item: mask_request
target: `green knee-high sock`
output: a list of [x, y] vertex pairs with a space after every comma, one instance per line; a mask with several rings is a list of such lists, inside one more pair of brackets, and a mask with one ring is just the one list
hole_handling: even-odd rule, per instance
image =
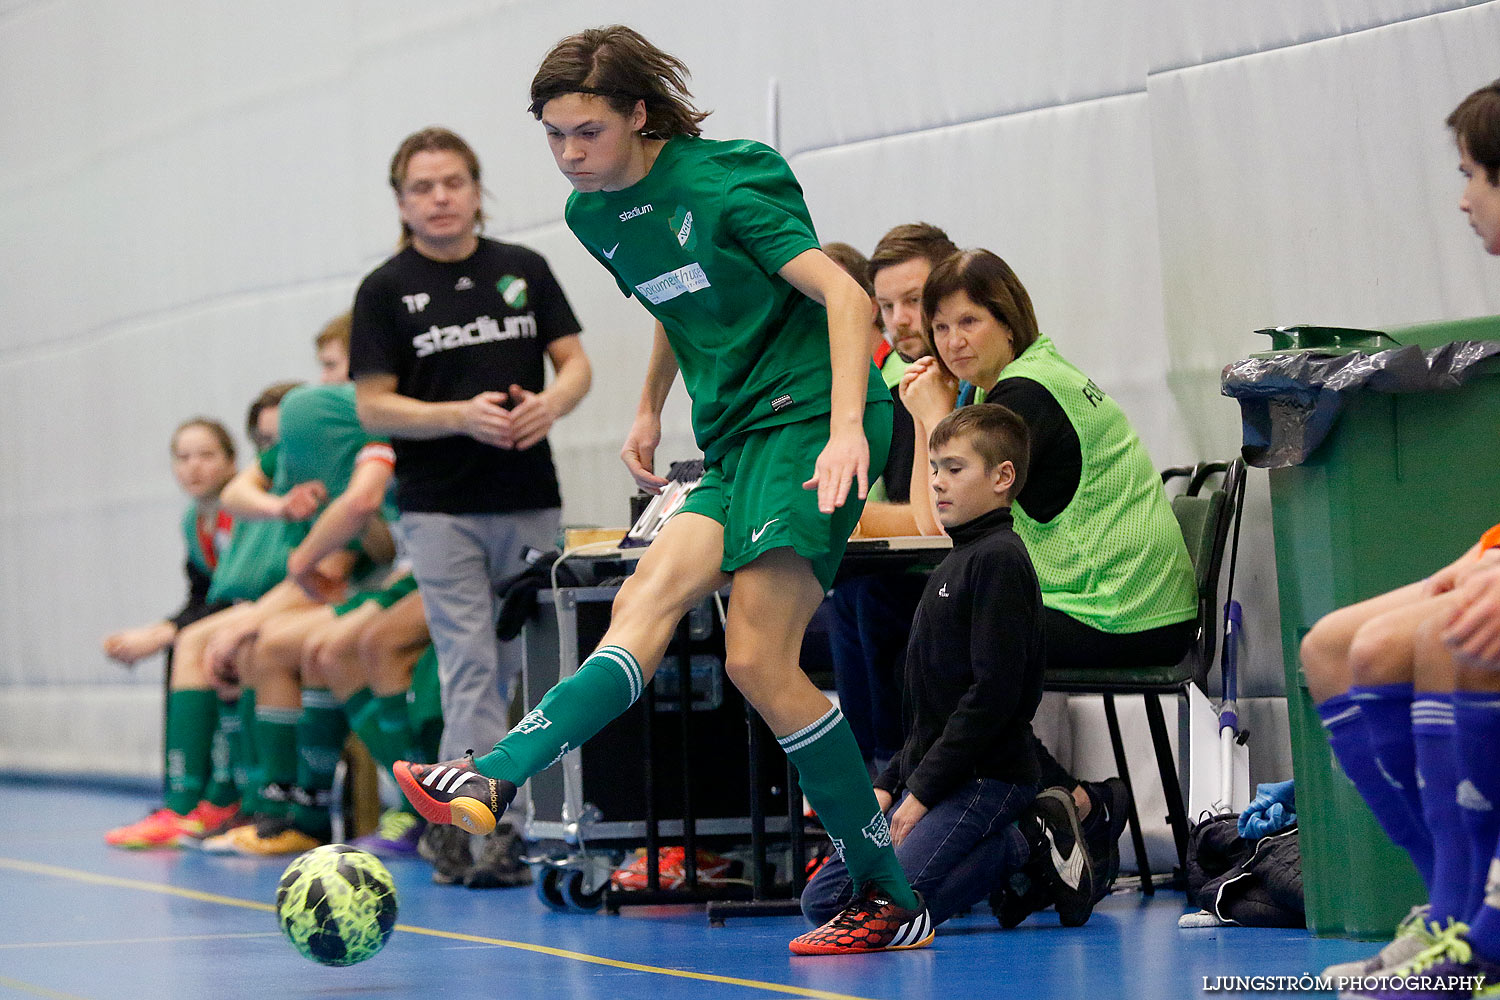
[[342, 707], [327, 689], [304, 689], [302, 693], [302, 710], [297, 727], [296, 792], [291, 811], [294, 826], [304, 832], [327, 840], [331, 835], [331, 792], [337, 767], [349, 729]]
[[[344, 704], [351, 726], [377, 763], [388, 773], [397, 760], [425, 760], [430, 758], [422, 755], [412, 731], [406, 693], [376, 697], [367, 689], [361, 689]], [[400, 806], [403, 810], [415, 813], [415, 809], [403, 797]]]
[[260, 789], [261, 813], [272, 816], [284, 817], [290, 815], [291, 791], [296, 781], [297, 765], [297, 725], [302, 713], [301, 708], [285, 708], [257, 705], [255, 711], [255, 726], [254, 743], [262, 780]]
[[416, 748], [414, 757], [404, 759], [423, 761], [436, 761], [440, 752], [444, 726], [441, 703], [441, 686], [438, 674], [438, 663], [435, 648], [429, 645], [414, 667], [407, 696], [407, 710]]
[[166, 735], [167, 787], [166, 805], [176, 813], [187, 814], [201, 801], [210, 776], [213, 735], [217, 720], [217, 699], [213, 691], [204, 689], [181, 689], [170, 692]]
[[354, 731], [365, 744], [371, 755], [383, 768], [389, 770], [397, 760], [414, 760], [415, 746], [412, 736], [405, 693], [376, 697], [366, 689], [346, 702], [346, 708], [357, 700], [363, 700], [356, 713], [350, 716], [350, 724]]
[[561, 758], [565, 752], [576, 749], [626, 709], [640, 696], [644, 685], [642, 672], [634, 656], [620, 646], [601, 647], [581, 665], [575, 674], [554, 686], [542, 699], [537, 708], [526, 715], [490, 753], [474, 761], [480, 773], [518, 785]]
[[223, 807], [235, 803], [239, 797], [235, 784], [234, 763], [241, 725], [236, 701], [220, 701], [217, 706], [218, 714], [212, 747], [212, 773], [204, 798], [214, 806]]
[[373, 718], [373, 694], [366, 686], [349, 695], [342, 703], [342, 710], [351, 730], [364, 744], [378, 764], [382, 762], [366, 735], [369, 724], [365, 717]]
[[256, 691], [251, 688], [242, 688], [237, 705], [240, 725], [234, 768], [234, 780], [240, 794], [241, 810], [248, 814], [263, 814], [263, 804], [259, 792], [264, 779], [260, 768], [255, 745], [255, 729]]
[[892, 848], [888, 824], [877, 803], [860, 751], [849, 727], [838, 708], [833, 707], [815, 723], [778, 740], [780, 744], [798, 770], [802, 791], [829, 833], [857, 889], [873, 882], [886, 891], [899, 907], [915, 907], [916, 898]]
[[416, 742], [408, 700], [407, 692], [374, 697], [374, 701], [378, 714], [378, 728], [391, 753], [395, 754], [391, 761], [417, 759], [418, 747]]
[[[379, 714], [378, 725], [383, 737], [388, 740], [391, 747], [402, 747], [398, 754], [386, 765], [388, 769], [395, 760], [430, 760], [435, 758], [441, 734], [441, 725], [437, 725], [437, 738], [431, 741], [431, 756], [427, 755], [424, 745], [419, 739], [413, 720], [408, 691], [395, 694], [376, 697], [374, 701]], [[398, 796], [401, 800], [399, 805], [403, 811], [416, 814], [415, 807], [403, 796]]]

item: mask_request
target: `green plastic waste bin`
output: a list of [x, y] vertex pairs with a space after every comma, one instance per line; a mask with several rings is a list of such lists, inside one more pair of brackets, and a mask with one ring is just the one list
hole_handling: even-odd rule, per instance
[[[1293, 749], [1308, 927], [1317, 935], [1383, 939], [1426, 893], [1408, 856], [1388, 840], [1335, 760], [1312, 703], [1299, 662], [1300, 641], [1319, 617], [1423, 577], [1457, 557], [1500, 517], [1500, 461], [1493, 446], [1500, 429], [1500, 368], [1493, 359], [1482, 363], [1461, 388], [1405, 395], [1355, 390], [1344, 395], [1342, 411], [1325, 440], [1299, 465], [1269, 471], [1287, 695]], [[1255, 357], [1268, 357], [1284, 351], [1375, 352], [1409, 344], [1429, 350], [1454, 341], [1500, 340], [1500, 316], [1392, 330], [1386, 333], [1309, 328], [1273, 331], [1273, 351]]]

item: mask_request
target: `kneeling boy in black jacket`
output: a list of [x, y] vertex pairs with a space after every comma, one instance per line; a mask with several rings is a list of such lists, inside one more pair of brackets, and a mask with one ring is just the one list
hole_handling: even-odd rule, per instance
[[[1041, 697], [1045, 656], [1039, 584], [1024, 545], [1012, 529], [1010, 499], [1024, 484], [1029, 452], [1027, 426], [1013, 411], [998, 405], [973, 405], [955, 411], [933, 428], [929, 446], [938, 518], [954, 541], [953, 552], [933, 571], [919, 604], [907, 647], [905, 697], [908, 734], [903, 747], [875, 783], [876, 796], [890, 815], [890, 836], [905, 871], [936, 925], [984, 898], [1012, 872], [1030, 862], [1050, 886], [1064, 924], [1081, 924], [1092, 908], [1092, 874], [1070, 795], [1050, 790], [1038, 795], [1039, 770], [1031, 747], [1030, 721]], [[802, 897], [803, 912], [821, 925], [848, 904], [853, 890], [836, 840], [834, 858], [811, 880]]]

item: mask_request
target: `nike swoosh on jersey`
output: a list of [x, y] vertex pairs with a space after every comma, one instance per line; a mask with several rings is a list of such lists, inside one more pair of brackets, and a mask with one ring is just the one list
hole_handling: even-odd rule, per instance
[[606, 259], [612, 260], [620, 244], [618, 242], [608, 250], [601, 250]]

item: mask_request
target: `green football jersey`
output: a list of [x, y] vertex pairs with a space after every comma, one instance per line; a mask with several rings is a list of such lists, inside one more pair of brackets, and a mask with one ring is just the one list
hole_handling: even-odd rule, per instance
[[[367, 447], [381, 448], [389, 456], [385, 459], [394, 464], [387, 440], [368, 435], [358, 423], [353, 383], [302, 386], [289, 392], [280, 403], [280, 443], [261, 457], [261, 467], [271, 480], [271, 492], [280, 496], [299, 483], [318, 479], [326, 486], [330, 500], [342, 494], [348, 487], [357, 460]], [[209, 600], [256, 600], [285, 577], [287, 559], [292, 549], [306, 537], [312, 521], [289, 523], [277, 519], [236, 521], [228, 553], [213, 578]], [[360, 544], [356, 538], [348, 547], [357, 550]]]
[[206, 536], [199, 532], [197, 503], [187, 505], [181, 520], [181, 528], [185, 541], [188, 560], [207, 576], [211, 576], [221, 558], [227, 551], [232, 534], [233, 518], [224, 509], [216, 509]]
[[[572, 193], [564, 213], [568, 225], [587, 250], [614, 275], [623, 293], [635, 296], [665, 329], [691, 400], [695, 438], [709, 461], [715, 461], [739, 432], [826, 415], [830, 407], [831, 372], [826, 310], [777, 275], [796, 255], [820, 247], [801, 189], [785, 160], [775, 150], [751, 140], [717, 141], [678, 135], [665, 144], [647, 176], [621, 192]], [[872, 364], [866, 400], [888, 399], [888, 391]]]
[[[255, 601], [285, 577], [286, 561], [291, 549], [286, 540], [286, 524], [279, 520], [236, 519], [228, 547], [212, 577], [208, 598], [210, 602]], [[279, 460], [280, 445], [275, 445], [260, 454], [259, 465], [264, 475], [273, 481]]]
[[195, 503], [189, 503], [181, 519], [181, 527], [186, 545], [188, 561], [205, 574], [210, 575], [213, 571], [203, 547], [197, 528], [197, 507]]
[[[330, 501], [347, 490], [358, 457], [369, 445], [389, 450], [388, 440], [369, 435], [358, 422], [355, 401], [355, 388], [352, 382], [332, 385], [303, 385], [289, 392], [280, 405], [280, 433], [281, 451], [271, 491], [282, 495], [299, 483], [317, 480], [325, 485]], [[311, 521], [286, 524], [289, 546], [299, 544], [311, 527]]]

